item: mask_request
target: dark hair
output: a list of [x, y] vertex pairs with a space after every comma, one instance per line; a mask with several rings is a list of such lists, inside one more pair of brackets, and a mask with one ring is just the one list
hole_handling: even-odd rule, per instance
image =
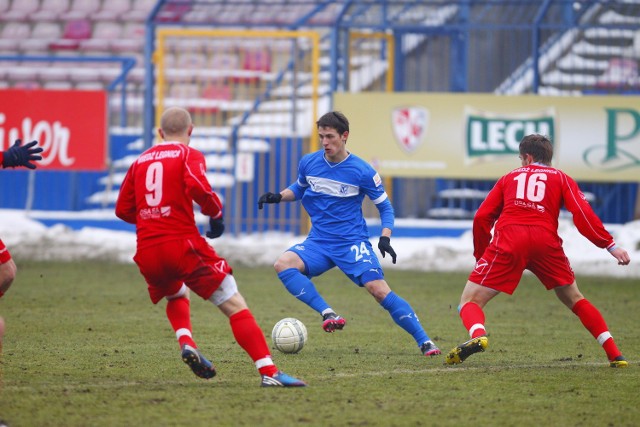
[[349, 122], [345, 115], [338, 111], [334, 111], [325, 114], [316, 122], [317, 128], [323, 127], [332, 128], [338, 131], [341, 136], [345, 132], [349, 131]]
[[532, 134], [524, 137], [521, 141], [519, 147], [520, 155], [529, 154], [533, 157], [534, 162], [538, 162], [550, 166], [553, 155], [553, 146], [549, 138], [546, 136], [538, 134]]

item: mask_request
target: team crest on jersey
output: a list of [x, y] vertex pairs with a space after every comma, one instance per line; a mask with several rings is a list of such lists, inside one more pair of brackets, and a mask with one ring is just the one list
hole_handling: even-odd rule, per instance
[[224, 273], [227, 269], [227, 265], [225, 260], [218, 260], [214, 265], [214, 269], [220, 272], [220, 273]]
[[403, 150], [407, 152], [413, 152], [421, 143], [427, 129], [429, 118], [429, 114], [428, 110], [422, 107], [413, 106], [415, 107], [403, 107], [397, 108], [392, 111], [392, 122], [394, 134], [398, 143]]

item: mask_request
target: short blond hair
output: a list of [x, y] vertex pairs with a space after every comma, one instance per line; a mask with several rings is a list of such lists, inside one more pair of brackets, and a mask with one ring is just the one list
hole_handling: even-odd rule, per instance
[[160, 127], [166, 137], [176, 137], [187, 136], [192, 122], [190, 114], [187, 110], [179, 107], [170, 107], [163, 112], [160, 122]]

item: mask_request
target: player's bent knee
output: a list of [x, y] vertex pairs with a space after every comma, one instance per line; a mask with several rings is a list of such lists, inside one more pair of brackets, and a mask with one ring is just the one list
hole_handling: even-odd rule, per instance
[[360, 281], [362, 285], [367, 285], [372, 282], [383, 281], [384, 283], [384, 276], [381, 270], [379, 269], [373, 269], [363, 273], [360, 277]]
[[274, 264], [274, 268], [278, 274], [288, 269], [293, 268], [303, 272], [304, 268], [304, 264], [298, 255], [292, 252], [286, 252], [280, 256]]
[[0, 292], [5, 293], [9, 288], [13, 282], [16, 276], [17, 272], [17, 267], [15, 263], [11, 258], [7, 262], [0, 265]]
[[211, 296], [209, 299], [214, 305], [219, 306], [224, 303], [231, 299], [235, 294], [239, 295], [238, 291], [237, 284], [233, 275], [228, 274], [222, 282], [218, 288]]
[[174, 294], [164, 297], [168, 300], [171, 300], [183, 297], [185, 297], [186, 295], [187, 299], [189, 295], [187, 286], [183, 283], [179, 291]]

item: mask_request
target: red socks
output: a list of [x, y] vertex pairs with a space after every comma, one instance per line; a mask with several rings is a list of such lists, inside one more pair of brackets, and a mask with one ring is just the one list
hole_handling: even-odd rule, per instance
[[263, 375], [273, 376], [277, 371], [277, 367], [273, 363], [267, 343], [263, 333], [249, 309], [245, 309], [229, 317], [232, 331], [237, 342], [248, 354], [251, 357], [260, 373]]
[[621, 355], [621, 353], [617, 347], [610, 333], [603, 317], [596, 307], [591, 304], [587, 299], [582, 299], [573, 306], [572, 311], [577, 315], [584, 326], [587, 329], [603, 348], [606, 353], [609, 360], [612, 360]]
[[462, 320], [464, 326], [469, 332], [470, 337], [473, 338], [480, 336], [486, 335], [485, 325], [484, 327], [485, 317], [483, 311], [476, 303], [468, 302], [461, 307], [459, 314]]
[[176, 334], [179, 344], [181, 347], [185, 344], [189, 345], [197, 349], [197, 347], [192, 337], [192, 329], [190, 315], [190, 302], [188, 298], [184, 297], [180, 297], [172, 300], [168, 300], [166, 308], [166, 314]]

